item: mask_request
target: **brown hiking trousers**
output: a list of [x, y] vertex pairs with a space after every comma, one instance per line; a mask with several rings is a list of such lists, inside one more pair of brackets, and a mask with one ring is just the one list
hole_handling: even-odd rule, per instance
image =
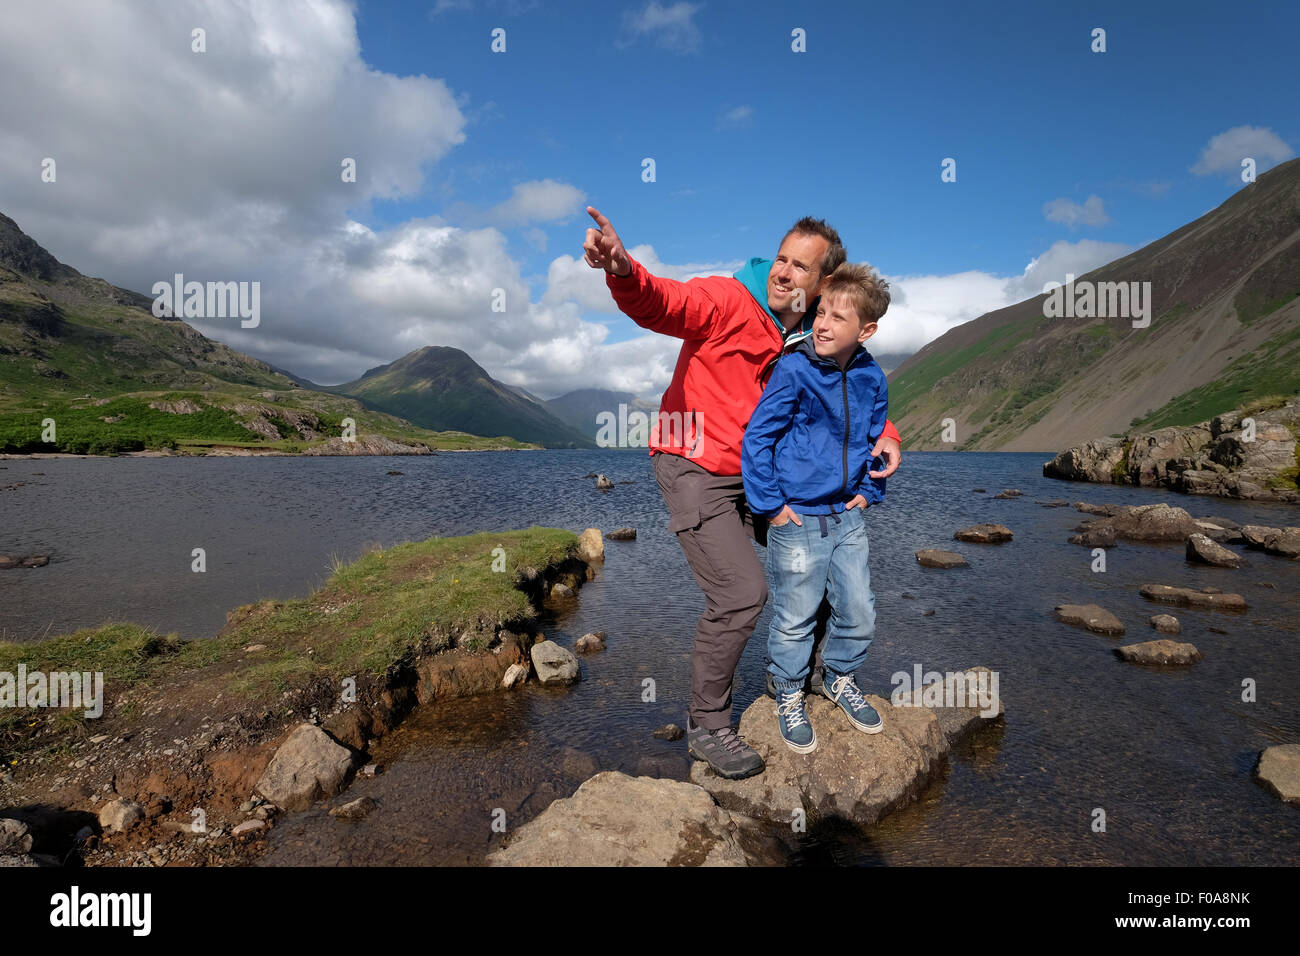
[[[698, 621], [692, 663], [692, 684], [689, 717], [696, 727], [715, 730], [731, 725], [733, 681], [739, 660], [769, 595], [764, 569], [750, 541], [766, 546], [767, 519], [754, 516], [747, 507], [741, 476], [716, 476], [682, 456], [657, 451], [652, 457], [653, 471], [670, 514], [669, 530], [676, 535], [697, 582], [706, 597], [706, 606]], [[819, 621], [818, 638], [824, 635], [824, 623]]]

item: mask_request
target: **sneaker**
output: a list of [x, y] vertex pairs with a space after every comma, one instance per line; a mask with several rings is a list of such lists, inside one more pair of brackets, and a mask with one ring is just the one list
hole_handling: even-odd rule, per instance
[[855, 728], [870, 734], [879, 733], [883, 728], [883, 719], [867, 701], [855, 683], [852, 675], [838, 675], [830, 674], [830, 680], [825, 686], [824, 694], [844, 711]]
[[791, 691], [779, 691], [776, 713], [782, 738], [791, 749], [799, 753], [808, 753], [816, 749], [817, 741], [815, 731], [808, 720], [804, 705], [804, 693], [801, 689]]
[[696, 727], [688, 717], [687, 737], [689, 754], [695, 759], [704, 761], [718, 774], [727, 779], [742, 779], [761, 773], [765, 768], [764, 760], [730, 727], [725, 727], [715, 732]]

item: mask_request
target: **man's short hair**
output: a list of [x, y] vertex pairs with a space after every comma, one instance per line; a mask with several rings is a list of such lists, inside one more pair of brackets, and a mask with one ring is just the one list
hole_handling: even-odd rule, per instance
[[832, 273], [847, 260], [847, 254], [837, 231], [824, 220], [807, 216], [800, 219], [782, 238], [782, 244], [791, 234], [819, 236], [827, 240], [829, 246], [821, 264], [819, 279]]
[[834, 271], [821, 294], [822, 301], [827, 303], [832, 297], [845, 296], [858, 315], [860, 325], [879, 321], [886, 311], [890, 303], [889, 284], [869, 265], [844, 263]]

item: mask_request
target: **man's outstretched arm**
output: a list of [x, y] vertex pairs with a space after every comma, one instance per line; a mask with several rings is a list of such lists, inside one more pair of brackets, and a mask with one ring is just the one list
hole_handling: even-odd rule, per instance
[[678, 281], [653, 276], [628, 254], [609, 220], [593, 207], [586, 208], [600, 228], [587, 228], [583, 257], [591, 268], [603, 268], [607, 274], [607, 284], [618, 307], [642, 328], [679, 338], [694, 339], [707, 338], [717, 315], [717, 303], [699, 283]]

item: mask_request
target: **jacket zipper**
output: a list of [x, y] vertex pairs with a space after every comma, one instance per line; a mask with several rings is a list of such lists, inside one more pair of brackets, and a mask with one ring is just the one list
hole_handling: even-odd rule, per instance
[[842, 391], [845, 413], [845, 431], [843, 445], [843, 472], [842, 491], [846, 492], [848, 473], [847, 469], [850, 428], [850, 415], [847, 388], [847, 369], [841, 369]]

